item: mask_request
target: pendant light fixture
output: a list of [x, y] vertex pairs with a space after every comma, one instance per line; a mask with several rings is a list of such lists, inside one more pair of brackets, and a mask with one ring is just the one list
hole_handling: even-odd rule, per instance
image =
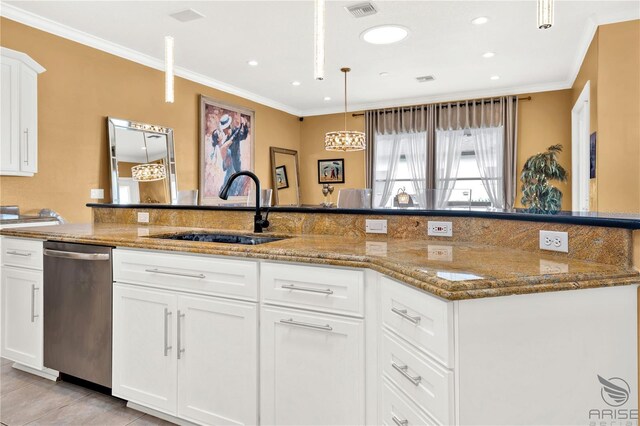
[[325, 140], [325, 149], [328, 151], [355, 151], [364, 150], [366, 145], [365, 138], [365, 133], [356, 131], [347, 131], [347, 73], [351, 71], [351, 69], [346, 67], [340, 69], [344, 74], [345, 103], [344, 122], [344, 131], [336, 131], [326, 133]]
[[539, 29], [548, 29], [552, 27], [554, 22], [554, 0], [538, 0], [537, 7], [537, 23]]
[[165, 103], [174, 103], [174, 41], [173, 37], [169, 36], [165, 36]]
[[147, 143], [147, 137], [145, 132], [142, 132], [143, 136], [146, 159], [146, 163], [137, 165], [131, 168], [133, 181], [145, 181], [143, 182], [155, 181], [165, 179], [166, 175], [166, 170], [164, 164], [158, 163], [150, 163], [149, 159]]
[[315, 0], [314, 33], [314, 80], [324, 80], [325, 52], [325, 0]]

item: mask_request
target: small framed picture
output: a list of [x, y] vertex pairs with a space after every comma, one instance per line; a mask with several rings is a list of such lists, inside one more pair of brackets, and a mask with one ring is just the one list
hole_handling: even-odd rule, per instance
[[276, 185], [277, 189], [285, 189], [289, 187], [286, 169], [286, 165], [282, 165], [275, 168], [276, 180]]
[[339, 183], [345, 183], [344, 159], [324, 159], [322, 160], [318, 160], [318, 184]]

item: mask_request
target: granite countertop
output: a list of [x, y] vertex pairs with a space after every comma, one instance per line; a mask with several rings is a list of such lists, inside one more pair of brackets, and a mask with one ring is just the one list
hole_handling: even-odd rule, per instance
[[253, 258], [343, 266], [369, 268], [448, 300], [457, 300], [598, 287], [639, 284], [640, 276], [637, 271], [616, 266], [499, 247], [466, 243], [429, 240], [379, 239], [374, 240], [322, 235], [298, 235], [290, 236], [268, 233], [259, 235], [289, 237], [281, 240], [255, 246], [160, 239], [153, 236], [193, 231], [204, 231], [247, 235], [248, 233], [209, 229], [162, 226], [140, 226], [124, 224], [71, 224], [54, 226], [0, 230], [1, 235], [102, 245]]
[[29, 223], [44, 222], [59, 222], [56, 218], [52, 217], [48, 217], [25, 215], [4, 214], [0, 214], [0, 225], [17, 224]]

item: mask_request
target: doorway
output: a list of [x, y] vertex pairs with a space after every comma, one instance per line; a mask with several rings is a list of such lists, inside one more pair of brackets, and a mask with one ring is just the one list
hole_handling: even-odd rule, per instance
[[590, 207], [590, 192], [589, 188], [590, 178], [590, 83], [588, 80], [583, 89], [572, 110], [572, 211], [588, 212]]

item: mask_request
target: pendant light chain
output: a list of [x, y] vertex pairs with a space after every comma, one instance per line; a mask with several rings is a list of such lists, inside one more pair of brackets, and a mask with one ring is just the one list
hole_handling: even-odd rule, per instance
[[345, 107], [344, 120], [344, 126], [345, 132], [347, 129], [347, 72], [349, 72], [344, 69], [343, 68], [344, 76], [344, 103]]
[[347, 80], [347, 73], [351, 71], [351, 69], [347, 67], [343, 67], [340, 71], [344, 73], [344, 130], [325, 133], [325, 149], [329, 151], [340, 151], [344, 152], [349, 151], [360, 151], [365, 149], [366, 145], [365, 133], [356, 131], [351, 131], [347, 130], [348, 95]]

